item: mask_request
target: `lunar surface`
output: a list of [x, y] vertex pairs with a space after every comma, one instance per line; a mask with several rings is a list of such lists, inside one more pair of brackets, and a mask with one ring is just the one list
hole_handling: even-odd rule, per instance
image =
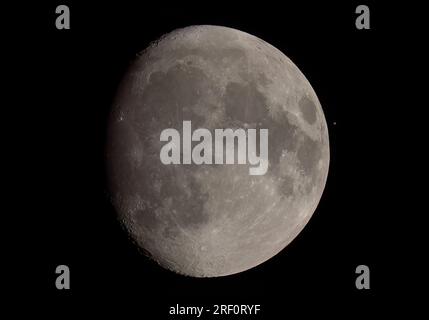
[[[196, 277], [213, 277], [229, 275], [250, 269], [273, 257], [288, 245], [306, 225], [318, 205], [326, 182], [329, 164], [329, 144], [327, 126], [320, 103], [308, 81], [292, 61], [276, 48], [255, 36], [230, 28], [215, 26], [192, 26], [171, 32], [152, 44], [138, 56], [125, 75], [112, 108], [106, 150], [109, 182], [112, 201], [120, 219], [134, 242], [161, 266], [181, 274]], [[166, 128], [174, 128], [181, 132], [183, 121], [192, 121], [192, 129], [205, 128], [212, 130], [220, 128], [269, 129], [268, 144], [268, 169], [265, 175], [249, 175], [249, 164], [177, 164], [165, 165], [160, 160], [160, 150], [165, 143], [159, 140], [161, 131]]]

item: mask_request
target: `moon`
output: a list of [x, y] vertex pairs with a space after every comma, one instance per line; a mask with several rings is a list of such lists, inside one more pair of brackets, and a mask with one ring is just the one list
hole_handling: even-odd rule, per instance
[[[321, 105], [309, 82], [289, 58], [270, 44], [252, 35], [235, 29], [218, 26], [200, 25], [176, 30], [163, 36], [138, 55], [127, 71], [119, 87], [109, 120], [106, 154], [107, 173], [111, 198], [119, 219], [133, 241], [150, 257], [163, 267], [180, 274], [195, 277], [217, 277], [239, 273], [254, 267], [273, 257], [288, 245], [301, 231], [314, 213], [325, 187], [329, 166], [329, 142], [327, 126]], [[192, 121], [192, 129], [241, 128], [269, 129], [268, 170], [264, 175], [249, 175], [248, 165], [239, 164], [217, 165], [201, 164], [164, 165], [160, 160], [160, 150], [165, 142], [160, 142], [160, 132], [166, 128], [175, 128], [180, 131], [185, 120]]]

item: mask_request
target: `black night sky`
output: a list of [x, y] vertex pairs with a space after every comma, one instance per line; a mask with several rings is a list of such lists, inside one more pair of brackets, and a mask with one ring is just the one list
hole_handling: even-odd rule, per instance
[[[23, 107], [18, 109], [28, 117], [20, 124], [31, 131], [24, 138], [27, 158], [32, 158], [29, 173], [24, 175], [28, 182], [22, 193], [31, 193], [20, 201], [16, 213], [26, 224], [22, 238], [16, 240], [15, 261], [31, 270], [31, 290], [24, 290], [33, 302], [42, 299], [40, 306], [52, 315], [73, 314], [109, 315], [111, 311], [124, 312], [140, 319], [169, 319], [168, 307], [177, 303], [190, 305], [235, 304], [262, 304], [263, 313], [253, 319], [279, 319], [288, 317], [288, 310], [306, 316], [312, 314], [349, 318], [350, 314], [366, 316], [383, 313], [387, 295], [395, 295], [393, 259], [403, 261], [407, 251], [403, 245], [391, 240], [392, 230], [400, 204], [391, 202], [395, 197], [395, 178], [390, 173], [397, 167], [390, 159], [395, 152], [394, 142], [386, 136], [395, 130], [390, 114], [395, 115], [396, 99], [385, 97], [395, 89], [389, 67], [399, 59], [391, 53], [403, 31], [391, 28], [394, 18], [388, 8], [371, 5], [371, 30], [356, 30], [355, 23], [357, 2], [334, 4], [291, 1], [249, 3], [204, 1], [193, 4], [156, 2], [145, 5], [142, 1], [91, 4], [74, 1], [52, 2], [31, 9], [31, 27], [19, 26], [19, 32], [26, 36], [13, 38], [16, 45], [23, 46], [21, 63], [29, 89], [15, 98]], [[136, 54], [162, 35], [177, 28], [197, 24], [223, 25], [244, 31], [263, 39], [285, 53], [302, 71], [313, 87], [322, 105], [329, 128], [331, 159], [327, 184], [319, 206], [307, 226], [287, 248], [264, 264], [240, 274], [219, 278], [203, 279], [184, 277], [165, 270], [141, 255], [118, 223], [107, 193], [104, 156], [107, 116], [120, 79]], [[69, 265], [71, 274], [71, 291], [55, 289], [55, 267], [60, 264]], [[60, 4], [68, 4], [71, 12], [71, 30], [55, 29], [55, 7]], [[355, 268], [363, 263], [371, 269], [371, 290], [357, 290]]]

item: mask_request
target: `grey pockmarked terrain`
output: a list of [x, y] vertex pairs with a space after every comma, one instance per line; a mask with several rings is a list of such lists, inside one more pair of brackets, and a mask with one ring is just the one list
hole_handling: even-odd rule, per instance
[[[107, 150], [108, 172], [113, 203], [123, 224], [138, 245], [162, 266], [179, 273], [197, 277], [212, 277], [233, 274], [249, 269], [271, 258], [288, 245], [304, 227], [317, 207], [326, 182], [329, 163], [329, 145], [327, 127], [321, 106], [315, 93], [302, 73], [283, 53], [261, 39], [237, 30], [218, 26], [194, 26], [170, 32], [140, 54], [125, 76], [112, 109]], [[160, 150], [165, 142], [160, 142], [160, 132], [166, 128], [175, 128], [181, 132], [182, 121], [191, 120], [193, 129], [242, 128], [269, 129], [269, 166], [265, 175], [248, 175], [248, 164], [218, 165], [163, 165], [160, 160]]]

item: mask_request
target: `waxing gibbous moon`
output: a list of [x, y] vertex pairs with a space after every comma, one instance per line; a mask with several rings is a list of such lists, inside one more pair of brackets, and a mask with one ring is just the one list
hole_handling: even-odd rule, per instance
[[[119, 88], [110, 118], [106, 151], [109, 183], [112, 201], [119, 217], [134, 242], [163, 267], [181, 274], [196, 277], [213, 277], [229, 275], [250, 269], [271, 258], [287, 246], [306, 225], [319, 203], [326, 182], [329, 164], [329, 144], [327, 126], [320, 103], [309, 82], [288, 57], [268, 43], [250, 34], [231, 28], [204, 25], [175, 30], [153, 43], [138, 56], [127, 72]], [[268, 169], [265, 175], [249, 175], [249, 166], [244, 164], [212, 165], [205, 164], [165, 165], [160, 161], [160, 150], [165, 143], [160, 141], [160, 132], [168, 127], [182, 131], [182, 121], [192, 121], [192, 129], [205, 128], [212, 130], [220, 128], [269, 129]]]

